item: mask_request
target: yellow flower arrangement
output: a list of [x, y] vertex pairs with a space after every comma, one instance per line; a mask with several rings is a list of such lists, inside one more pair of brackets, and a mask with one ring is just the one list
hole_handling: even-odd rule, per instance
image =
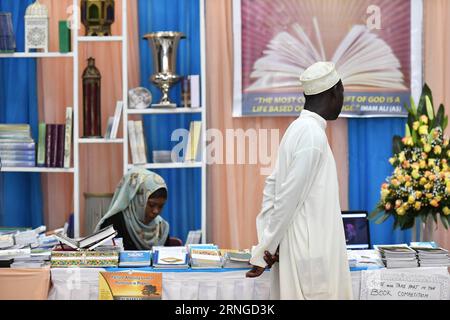
[[429, 87], [425, 84], [418, 104], [411, 98], [410, 106], [405, 106], [409, 114], [404, 137], [395, 136], [393, 140], [393, 155], [388, 162], [393, 166], [394, 170], [391, 176], [387, 177], [381, 188], [380, 195], [380, 200], [369, 218], [376, 219], [376, 223], [382, 223], [390, 217], [394, 217], [394, 228], [408, 229], [413, 227], [416, 218], [420, 217], [425, 222], [428, 216], [432, 216], [436, 222], [439, 216], [444, 227], [448, 228], [450, 224], [450, 169], [449, 164], [450, 152], [449, 139], [442, 135], [448, 123], [448, 118], [445, 114], [444, 105], [440, 105], [436, 113], [433, 107], [432, 95]]

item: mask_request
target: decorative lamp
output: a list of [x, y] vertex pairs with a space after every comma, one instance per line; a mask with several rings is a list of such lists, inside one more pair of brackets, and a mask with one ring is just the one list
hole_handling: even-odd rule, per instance
[[84, 137], [97, 138], [103, 137], [101, 135], [101, 75], [95, 64], [95, 59], [91, 57], [88, 60], [88, 65], [84, 71], [82, 76], [83, 94], [83, 131]]
[[25, 52], [29, 52], [30, 49], [42, 49], [46, 52], [48, 52], [49, 42], [49, 15], [46, 6], [39, 3], [39, 0], [36, 0], [35, 2], [27, 7], [25, 15]]
[[86, 29], [86, 36], [111, 36], [111, 26], [115, 20], [115, 4], [114, 0], [81, 0], [81, 20]]
[[16, 47], [15, 40], [12, 23], [11, 12], [0, 12], [0, 53], [13, 53]]

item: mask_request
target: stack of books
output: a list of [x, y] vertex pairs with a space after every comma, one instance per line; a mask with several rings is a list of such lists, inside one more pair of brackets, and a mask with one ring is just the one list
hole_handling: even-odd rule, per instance
[[185, 246], [170, 247], [154, 246], [153, 249], [153, 267], [157, 269], [170, 269], [174, 268], [179, 269], [184, 269], [189, 267], [189, 256]]
[[223, 260], [219, 250], [217, 246], [212, 244], [200, 245], [189, 245], [189, 251], [191, 259], [191, 268], [196, 269], [222, 268], [223, 264]]
[[152, 251], [146, 251], [142, 250], [144, 251], [123, 251], [119, 253], [119, 267], [149, 267], [151, 264]]
[[412, 247], [417, 253], [418, 258], [420, 267], [446, 267], [450, 266], [450, 258], [448, 254], [448, 250], [441, 248], [436, 248], [416, 247]]
[[252, 266], [250, 264], [251, 254], [249, 250], [239, 250], [221, 249], [220, 252], [223, 258], [223, 268], [248, 268]]
[[35, 151], [35, 143], [31, 136], [31, 130], [29, 124], [0, 124], [0, 152], [1, 166], [6, 167], [35, 167], [36, 156]]
[[28, 258], [30, 258], [31, 254], [31, 248], [29, 247], [24, 247], [20, 245], [14, 245], [14, 246], [4, 249], [0, 250], [0, 266], [3, 267], [9, 267], [13, 264], [15, 259]]
[[375, 267], [384, 267], [382, 260], [378, 251], [374, 250], [347, 250], [347, 252], [349, 267], [362, 267], [366, 268]]
[[41, 268], [50, 265], [51, 250], [45, 249], [32, 249], [29, 256], [15, 257], [13, 262], [10, 267], [13, 268]]
[[410, 247], [405, 244], [399, 245], [375, 245], [374, 248], [379, 251], [384, 265], [388, 268], [411, 268], [418, 267], [418, 262], [415, 250], [411, 249]]
[[0, 250], [3, 249], [5, 249], [14, 246], [14, 236], [11, 234], [4, 234], [0, 235]]

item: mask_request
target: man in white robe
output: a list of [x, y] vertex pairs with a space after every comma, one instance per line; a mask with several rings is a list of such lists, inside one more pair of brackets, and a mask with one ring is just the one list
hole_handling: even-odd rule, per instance
[[298, 118], [289, 126], [280, 144], [277, 162], [273, 172], [266, 180], [261, 213], [257, 217], [258, 244], [253, 247], [251, 262], [253, 269], [247, 273], [247, 277], [255, 277], [262, 274], [266, 266], [271, 267], [271, 299], [352, 299], [351, 279], [346, 250], [346, 244], [339, 200], [338, 182], [335, 161], [326, 136], [326, 120], [336, 120], [341, 111], [343, 102], [343, 86], [333, 64], [329, 62], [318, 62], [307, 69], [300, 77], [306, 98], [305, 107]]

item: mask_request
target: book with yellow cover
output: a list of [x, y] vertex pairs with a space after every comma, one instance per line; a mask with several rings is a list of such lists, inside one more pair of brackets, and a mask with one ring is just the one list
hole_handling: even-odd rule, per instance
[[200, 142], [201, 136], [201, 132], [202, 122], [200, 121], [192, 121], [190, 124], [190, 128], [188, 138], [184, 161], [186, 162], [195, 161], [200, 161], [201, 159], [201, 140]]
[[162, 297], [162, 273], [150, 272], [100, 272], [99, 277], [99, 300], [160, 300]]

